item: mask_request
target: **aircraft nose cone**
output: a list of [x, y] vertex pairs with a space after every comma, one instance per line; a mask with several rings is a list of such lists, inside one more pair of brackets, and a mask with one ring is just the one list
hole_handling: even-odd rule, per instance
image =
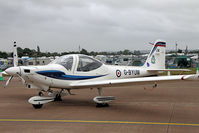
[[4, 71], [10, 75], [15, 75], [20, 73], [20, 68], [18, 67], [11, 67], [7, 69]]

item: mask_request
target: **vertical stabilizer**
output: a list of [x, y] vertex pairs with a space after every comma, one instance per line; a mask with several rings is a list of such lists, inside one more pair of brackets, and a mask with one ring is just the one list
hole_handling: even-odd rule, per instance
[[144, 67], [151, 69], [165, 69], [165, 58], [166, 46], [166, 42], [161, 40], [157, 40], [153, 45], [153, 47], [147, 58], [146, 63], [145, 61]]

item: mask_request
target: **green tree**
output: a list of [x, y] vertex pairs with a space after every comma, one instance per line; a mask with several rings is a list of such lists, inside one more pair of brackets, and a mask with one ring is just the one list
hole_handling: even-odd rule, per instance
[[32, 51], [28, 48], [24, 48], [23, 53], [24, 55], [28, 56], [32, 56], [33, 55]]
[[91, 55], [95, 56], [99, 54], [98, 53], [93, 51], [91, 51], [90, 54]]
[[138, 50], [134, 50], [134, 54], [136, 55], [140, 55], [142, 53]]
[[5, 60], [8, 56], [9, 55], [5, 52], [1, 52], [0, 50], [0, 58], [5, 58]]
[[50, 54], [52, 55], [50, 56], [60, 56], [60, 54], [56, 52], [54, 52]]
[[82, 54], [89, 55], [89, 54], [86, 49], [82, 49], [80, 52], [80, 54]]
[[66, 55], [70, 53], [67, 52], [62, 52], [61, 55]]
[[21, 47], [17, 47], [17, 49], [18, 57], [22, 57], [23, 55], [23, 49]]
[[46, 57], [50, 57], [51, 55], [51, 53], [50, 52], [46, 52]]
[[178, 49], [178, 53], [182, 53], [182, 50], [180, 49]]
[[132, 53], [128, 50], [126, 48], [123, 52], [123, 55], [130, 55]]

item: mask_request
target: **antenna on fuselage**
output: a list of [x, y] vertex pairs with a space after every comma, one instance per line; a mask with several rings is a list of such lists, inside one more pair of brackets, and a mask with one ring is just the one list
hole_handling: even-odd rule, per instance
[[154, 43], [149, 42], [149, 44], [154, 45]]
[[79, 54], [81, 52], [81, 48], [79, 44]]

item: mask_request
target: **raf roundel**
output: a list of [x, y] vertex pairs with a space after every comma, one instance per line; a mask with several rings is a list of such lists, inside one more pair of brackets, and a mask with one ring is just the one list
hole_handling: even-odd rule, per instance
[[119, 77], [121, 76], [121, 71], [120, 70], [116, 70], [116, 76]]

